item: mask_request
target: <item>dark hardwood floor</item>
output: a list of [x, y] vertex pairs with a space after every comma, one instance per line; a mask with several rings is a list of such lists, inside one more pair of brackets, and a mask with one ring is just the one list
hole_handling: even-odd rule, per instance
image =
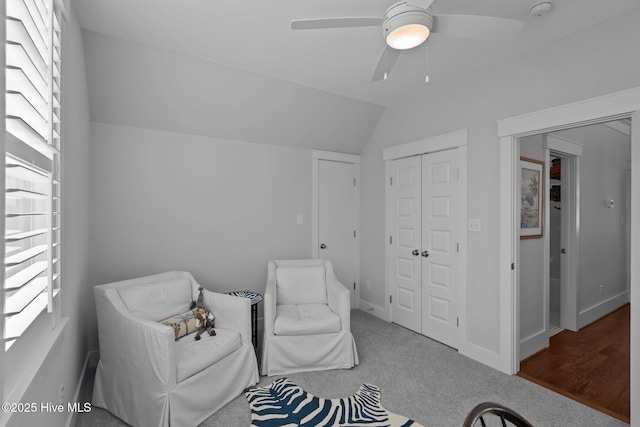
[[522, 361], [519, 376], [557, 392], [625, 422], [630, 423], [630, 304], [627, 304], [614, 312], [583, 328], [579, 332], [563, 331], [550, 338], [550, 347], [541, 351]]

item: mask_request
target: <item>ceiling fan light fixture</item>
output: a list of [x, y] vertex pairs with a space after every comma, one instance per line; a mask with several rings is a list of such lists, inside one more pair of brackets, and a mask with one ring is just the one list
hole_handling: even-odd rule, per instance
[[530, 15], [538, 17], [545, 15], [549, 13], [553, 7], [553, 2], [550, 0], [544, 1], [546, 0], [535, 0], [530, 6]]
[[430, 33], [429, 29], [425, 26], [420, 24], [409, 24], [397, 28], [388, 34], [385, 42], [392, 48], [400, 50], [404, 50], [413, 48], [423, 43], [428, 37]]
[[387, 45], [395, 49], [404, 50], [413, 48], [423, 43], [429, 36], [433, 21], [433, 16], [430, 12], [430, 8], [426, 9], [407, 4], [406, 2], [400, 2], [388, 9], [385, 15], [386, 18], [383, 25], [383, 29]]

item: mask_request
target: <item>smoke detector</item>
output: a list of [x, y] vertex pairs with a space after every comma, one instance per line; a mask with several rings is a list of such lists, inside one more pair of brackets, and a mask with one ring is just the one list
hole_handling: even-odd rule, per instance
[[530, 6], [530, 12], [529, 10], [530, 15], [538, 17], [544, 15], [548, 14], [551, 10], [553, 6], [553, 1], [542, 1], [538, 0], [533, 2]]

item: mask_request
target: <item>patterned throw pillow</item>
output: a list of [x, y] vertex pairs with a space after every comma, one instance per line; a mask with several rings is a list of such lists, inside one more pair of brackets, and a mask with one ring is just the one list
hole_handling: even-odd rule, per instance
[[170, 326], [174, 329], [175, 337], [175, 341], [182, 337], [186, 335], [197, 331], [196, 322], [196, 314], [197, 310], [195, 309], [186, 312], [161, 321], [159, 323]]

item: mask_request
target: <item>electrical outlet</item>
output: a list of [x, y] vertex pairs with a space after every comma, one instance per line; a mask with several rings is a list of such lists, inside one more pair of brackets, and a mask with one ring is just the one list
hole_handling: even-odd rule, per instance
[[297, 216], [297, 224], [299, 225], [303, 225], [303, 215], [299, 214]]
[[481, 223], [480, 219], [476, 218], [472, 218], [468, 219], [468, 231], [471, 232], [481, 232]]
[[366, 280], [365, 284], [366, 288], [367, 291], [371, 291], [371, 284], [370, 280]]
[[604, 290], [603, 292], [604, 288], [604, 285], [600, 285], [600, 295], [603, 296]]

